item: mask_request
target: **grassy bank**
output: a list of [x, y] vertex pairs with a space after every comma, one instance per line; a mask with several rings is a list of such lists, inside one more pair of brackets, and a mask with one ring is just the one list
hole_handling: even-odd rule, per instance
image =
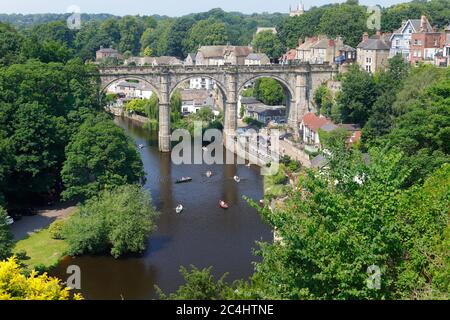
[[53, 239], [48, 228], [46, 228], [29, 236], [28, 238], [17, 242], [13, 252], [17, 254], [25, 251], [27, 258], [21, 261], [30, 269], [47, 270], [57, 265], [64, 256], [68, 246], [64, 240], [57, 240]]

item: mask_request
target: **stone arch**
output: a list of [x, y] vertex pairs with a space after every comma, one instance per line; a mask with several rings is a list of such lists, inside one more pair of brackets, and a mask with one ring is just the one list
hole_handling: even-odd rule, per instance
[[177, 79], [175, 85], [173, 85], [170, 89], [169, 98], [169, 102], [174, 92], [178, 89], [181, 84], [194, 78], [207, 78], [213, 80], [217, 85], [222, 95], [224, 100], [227, 101], [228, 97], [226, 87], [221, 81], [217, 80], [214, 76], [206, 74], [196, 74], [192, 75], [186, 76], [180, 79]]
[[239, 87], [237, 93], [240, 94], [244, 88], [245, 85], [249, 82], [254, 81], [258, 79], [264, 78], [268, 78], [273, 79], [279, 82], [282, 86], [289, 94], [288, 100], [290, 100], [294, 99], [295, 97], [295, 92], [294, 90], [289, 83], [284, 79], [278, 76], [270, 74], [257, 74], [259, 75], [252, 76], [242, 82]]
[[119, 76], [112, 78], [113, 77], [108, 77], [106, 81], [102, 81], [101, 88], [101, 92], [105, 92], [106, 89], [112, 84], [118, 81], [123, 80], [129, 79], [142, 81], [149, 85], [152, 90], [157, 96], [160, 102], [162, 97], [159, 89], [151, 82], [144, 77], [132, 75], [127, 76], [123, 75], [125, 76]]

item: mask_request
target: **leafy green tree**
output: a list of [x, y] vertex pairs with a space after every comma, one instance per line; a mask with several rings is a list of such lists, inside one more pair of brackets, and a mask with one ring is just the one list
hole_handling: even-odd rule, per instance
[[0, 208], [0, 261], [4, 260], [10, 256], [12, 252], [13, 244], [14, 246], [13, 238], [12, 234], [9, 229], [9, 226], [6, 225], [6, 220], [7, 214], [5, 210], [1, 207]]
[[103, 253], [109, 250], [112, 256], [116, 258], [128, 253], [142, 253], [146, 247], [146, 240], [149, 234], [157, 229], [155, 222], [158, 215], [152, 205], [150, 194], [137, 185], [124, 185], [109, 191], [102, 191], [98, 196], [91, 199], [81, 206], [78, 213], [65, 223], [63, 230], [64, 237], [69, 246], [69, 253], [73, 255], [92, 253]]
[[142, 162], [137, 151], [135, 146], [129, 137], [126, 136], [122, 129], [116, 127], [112, 121], [102, 116], [88, 118], [81, 126], [70, 142], [66, 149], [66, 160], [64, 163], [61, 174], [65, 189], [62, 194], [64, 199], [84, 200], [96, 195], [99, 191], [126, 184], [138, 183], [143, 179], [144, 175]]
[[19, 58], [20, 50], [21, 50], [22, 38], [18, 32], [12, 27], [4, 23], [0, 23], [0, 67], [10, 65], [14, 63], [18, 62]]
[[363, 125], [366, 123], [371, 113], [372, 107], [376, 100], [377, 96], [377, 90], [375, 82], [372, 76], [366, 72], [362, 71], [357, 65], [351, 67], [347, 73], [343, 76], [342, 85], [342, 89], [336, 100], [338, 106], [341, 113], [341, 120], [345, 123], [357, 123]]
[[361, 6], [357, 3], [351, 3], [347, 2], [335, 7], [328, 8], [322, 16], [320, 22], [319, 28], [321, 33], [323, 33], [330, 37], [334, 38], [338, 36], [342, 36], [346, 44], [355, 47], [358, 45], [361, 40], [361, 36], [367, 29], [367, 18], [368, 18], [365, 7]]
[[227, 43], [228, 37], [226, 29], [226, 25], [224, 23], [215, 21], [211, 19], [206, 20], [201, 20], [194, 24], [190, 30], [186, 38], [183, 42], [183, 52], [186, 54], [196, 52], [199, 47], [203, 45], [223, 45]]
[[143, 31], [143, 26], [137, 18], [133, 16], [126, 16], [121, 18], [118, 24], [120, 32], [120, 37], [119, 50], [122, 52], [130, 51], [134, 55], [138, 55], [140, 51], [140, 41]]
[[189, 52], [185, 52], [183, 46], [183, 41], [188, 37], [189, 31], [196, 22], [192, 17], [181, 17], [175, 21], [170, 30], [168, 34], [167, 43], [167, 55], [174, 56], [182, 58], [186, 56]]
[[325, 116], [327, 117], [331, 117], [331, 110], [334, 103], [334, 100], [332, 95], [326, 84], [324, 83], [314, 92], [314, 96], [313, 98], [316, 105], [316, 107], [320, 114]]
[[269, 58], [274, 59], [281, 57], [285, 50], [284, 49], [281, 42], [276, 34], [271, 31], [264, 31], [257, 34], [254, 39], [253, 44], [257, 52], [266, 53]]
[[398, 117], [391, 132], [378, 141], [379, 144], [384, 144], [391, 148], [397, 148], [403, 151], [405, 156], [401, 164], [413, 172], [406, 185], [410, 185], [425, 178], [444, 163], [450, 161], [450, 150], [448, 142], [450, 138], [450, 115], [448, 106], [450, 102], [450, 80], [442, 80], [425, 90], [415, 103], [410, 106], [408, 112]]
[[167, 296], [156, 286], [160, 299], [165, 300], [224, 300], [232, 296], [233, 294], [232, 290], [225, 280], [227, 274], [223, 275], [220, 279], [216, 280], [211, 273], [212, 268], [206, 268], [201, 270], [191, 265], [191, 271], [181, 266], [180, 271], [185, 280], [185, 284], [179, 287], [177, 291]]
[[284, 90], [281, 84], [277, 80], [270, 78], [264, 78], [256, 80], [255, 85], [255, 98], [259, 100], [268, 105], [281, 105], [285, 99], [285, 95]]

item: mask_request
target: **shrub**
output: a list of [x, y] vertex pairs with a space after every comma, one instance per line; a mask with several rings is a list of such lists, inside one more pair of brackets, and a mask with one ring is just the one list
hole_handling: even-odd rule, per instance
[[63, 240], [64, 238], [63, 234], [63, 230], [65, 222], [64, 220], [56, 220], [56, 221], [52, 223], [49, 227], [49, 232], [51, 236], [52, 239], [59, 240]]
[[147, 191], [136, 185], [126, 185], [117, 188], [111, 191], [104, 191], [100, 193], [98, 197], [94, 197], [81, 206], [79, 212], [66, 222], [63, 233], [66, 240], [69, 246], [68, 253], [72, 255], [78, 255], [88, 253], [103, 253], [109, 250], [112, 256], [116, 258], [127, 253], [138, 253], [144, 251], [146, 246], [146, 238], [150, 233], [156, 229], [155, 221], [158, 214], [153, 207], [151, 203], [151, 198]]

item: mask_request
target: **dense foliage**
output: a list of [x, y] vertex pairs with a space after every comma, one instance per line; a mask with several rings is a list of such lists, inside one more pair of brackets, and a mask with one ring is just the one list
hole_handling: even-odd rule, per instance
[[96, 116], [88, 119], [83, 123], [66, 148], [66, 158], [61, 173], [62, 179], [65, 189], [62, 194], [65, 199], [84, 200], [97, 195], [99, 191], [106, 189], [110, 189], [120, 185], [138, 183], [143, 179], [144, 175], [142, 162], [136, 148], [130, 137], [126, 136], [125, 132], [114, 124], [105, 116]]
[[88, 114], [98, 112], [99, 108], [97, 87], [94, 80], [86, 75], [92, 70], [90, 66], [84, 65], [78, 58], [65, 63], [45, 63], [34, 60], [30, 60], [22, 64], [16, 64], [0, 69], [0, 131], [0, 158], [3, 160], [0, 165], [0, 180], [1, 192], [7, 202], [18, 202], [25, 203], [40, 198], [53, 197], [61, 191], [60, 171], [65, 158], [65, 147], [78, 127], [84, 120]]
[[79, 212], [66, 223], [63, 229], [63, 235], [69, 246], [69, 254], [74, 255], [78, 255], [86, 253], [103, 253], [110, 251], [111, 255], [117, 258], [127, 253], [139, 253], [145, 250], [146, 246], [146, 238], [151, 232], [155, 230], [155, 221], [158, 215], [152, 205], [150, 195], [139, 186], [135, 185], [126, 185], [115, 188], [111, 191], [104, 191], [99, 193], [98, 197], [93, 197], [80, 207]]

